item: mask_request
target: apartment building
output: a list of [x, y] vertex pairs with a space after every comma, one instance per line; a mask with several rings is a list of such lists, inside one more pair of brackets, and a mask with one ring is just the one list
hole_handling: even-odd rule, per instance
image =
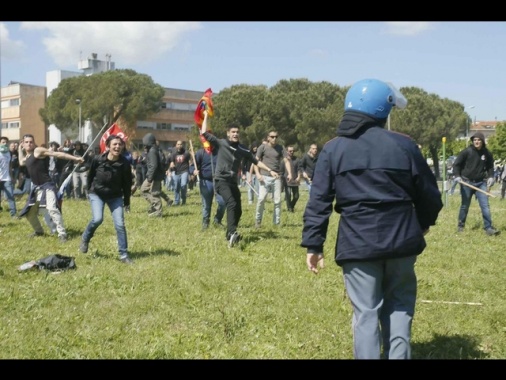
[[139, 149], [143, 146], [142, 141], [142, 137], [148, 132], [152, 133], [159, 142], [163, 151], [175, 146], [177, 140], [187, 141], [192, 130], [195, 126], [194, 117], [194, 113], [198, 103], [203, 95], [203, 91], [195, 91], [169, 88], [165, 88], [165, 93], [163, 97], [160, 111], [153, 115], [147, 120], [141, 121], [137, 121], [137, 127], [134, 136], [129, 136], [129, 140], [135, 149]]
[[24, 134], [33, 134], [35, 139], [38, 144], [47, 143], [47, 129], [39, 114], [39, 109], [45, 107], [46, 95], [46, 87], [13, 82], [10, 82], [8, 86], [2, 87], [0, 91], [1, 98], [0, 127], [0, 135], [8, 137], [9, 140], [16, 141], [20, 140]]
[[[10, 140], [19, 141], [23, 135], [29, 133], [34, 135], [37, 144], [47, 144], [51, 141], [62, 143], [66, 136], [54, 125], [46, 126], [39, 116], [39, 109], [44, 107], [47, 97], [58, 85], [61, 80], [80, 75], [88, 75], [113, 69], [116, 65], [110, 61], [111, 55], [106, 55], [106, 61], [99, 60], [97, 54], [93, 53], [87, 59], [79, 61], [78, 67], [82, 72], [55, 70], [46, 73], [46, 83], [45, 87], [12, 82], [1, 88], [0, 134], [7, 136]], [[142, 149], [142, 137], [149, 132], [154, 134], [163, 150], [173, 147], [178, 140], [187, 141], [190, 133], [195, 124], [193, 117], [195, 109], [204, 91], [197, 91], [169, 88], [165, 88], [165, 92], [160, 110], [146, 120], [140, 120], [134, 133], [129, 136], [130, 149]], [[76, 119], [76, 136], [72, 138], [90, 142], [97, 136], [91, 136], [92, 129], [88, 120], [82, 120], [81, 126]], [[98, 145], [98, 138], [93, 145]]]

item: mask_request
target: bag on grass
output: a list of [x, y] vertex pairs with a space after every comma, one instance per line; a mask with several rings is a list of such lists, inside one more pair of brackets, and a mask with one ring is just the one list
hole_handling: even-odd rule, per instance
[[40, 270], [44, 269], [50, 271], [62, 271], [70, 269], [77, 269], [74, 258], [58, 254], [54, 254], [38, 260], [36, 261], [36, 265]]

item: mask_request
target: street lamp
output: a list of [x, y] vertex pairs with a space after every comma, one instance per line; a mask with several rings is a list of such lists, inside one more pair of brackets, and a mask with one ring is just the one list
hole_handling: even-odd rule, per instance
[[83, 141], [82, 140], [81, 131], [81, 99], [76, 99], [76, 103], [79, 107], [79, 119], [78, 132], [79, 140]]
[[[469, 126], [472, 121], [472, 119], [470, 118], [467, 119], [466, 128], [466, 136], [465, 134], [466, 142], [467, 142], [469, 136], [468, 136], [470, 131], [469, 130]], [[474, 109], [475, 107], [475, 105], [470, 106], [464, 108], [466, 109]]]

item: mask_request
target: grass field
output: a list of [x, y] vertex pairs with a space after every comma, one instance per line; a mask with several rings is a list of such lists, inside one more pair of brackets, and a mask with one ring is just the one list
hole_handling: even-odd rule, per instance
[[[197, 189], [190, 191], [186, 206], [164, 207], [163, 219], [147, 218], [147, 202], [138, 196], [132, 198], [132, 211], [126, 217], [130, 253], [136, 264], [129, 266], [119, 262], [115, 234], [110, 214], [106, 208], [104, 222], [91, 242], [88, 254], [81, 254], [78, 250], [81, 235], [91, 215], [87, 201], [65, 200], [62, 211], [70, 240], [65, 244], [50, 236], [27, 239], [32, 230], [27, 221], [10, 219], [6, 201], [0, 216], [0, 359], [352, 359], [351, 307], [345, 294], [341, 270], [332, 260], [339, 215], [332, 216], [326, 248], [326, 267], [316, 276], [307, 270], [304, 251], [300, 246], [303, 209], [307, 201], [307, 191], [301, 185], [301, 197], [294, 213], [288, 213], [283, 202], [282, 226], [272, 226], [272, 201], [268, 202], [261, 230], [254, 229], [254, 206], [248, 206], [243, 188], [243, 215], [239, 229], [244, 238], [236, 248], [228, 249], [223, 230], [212, 227], [201, 233], [200, 196]], [[465, 231], [459, 235], [456, 231], [460, 195], [448, 196], [438, 222], [426, 237], [428, 246], [416, 263], [419, 285], [417, 306], [412, 331], [413, 359], [506, 359], [505, 241], [506, 237], [506, 201], [490, 198], [494, 226], [503, 233], [493, 237], [485, 236], [478, 203], [473, 201]], [[77, 269], [57, 274], [38, 270], [18, 271], [18, 265], [56, 253], [75, 257]], [[20, 210], [24, 203], [23, 199], [17, 202]]]

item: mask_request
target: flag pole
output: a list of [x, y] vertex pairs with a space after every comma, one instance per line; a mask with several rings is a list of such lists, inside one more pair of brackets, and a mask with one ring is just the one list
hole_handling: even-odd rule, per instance
[[[190, 147], [190, 152], [192, 156], [193, 161], [195, 169], [196, 170], [198, 170], [197, 164], [196, 162], [195, 155], [193, 147], [192, 141], [193, 140], [189, 139]], [[197, 177], [197, 179], [200, 183], [200, 179], [198, 174]]]
[[[59, 197], [63, 195], [64, 190], [72, 178], [72, 176], [76, 169], [78, 168], [79, 164], [78, 165], [74, 165], [74, 167], [72, 171], [61, 185], [58, 191], [57, 196]], [[82, 157], [84, 158], [88, 152], [92, 147], [96, 140], [102, 133], [105, 128], [108, 124], [108, 122], [106, 122], [99, 132], [97, 134], [93, 140], [89, 145]]]

